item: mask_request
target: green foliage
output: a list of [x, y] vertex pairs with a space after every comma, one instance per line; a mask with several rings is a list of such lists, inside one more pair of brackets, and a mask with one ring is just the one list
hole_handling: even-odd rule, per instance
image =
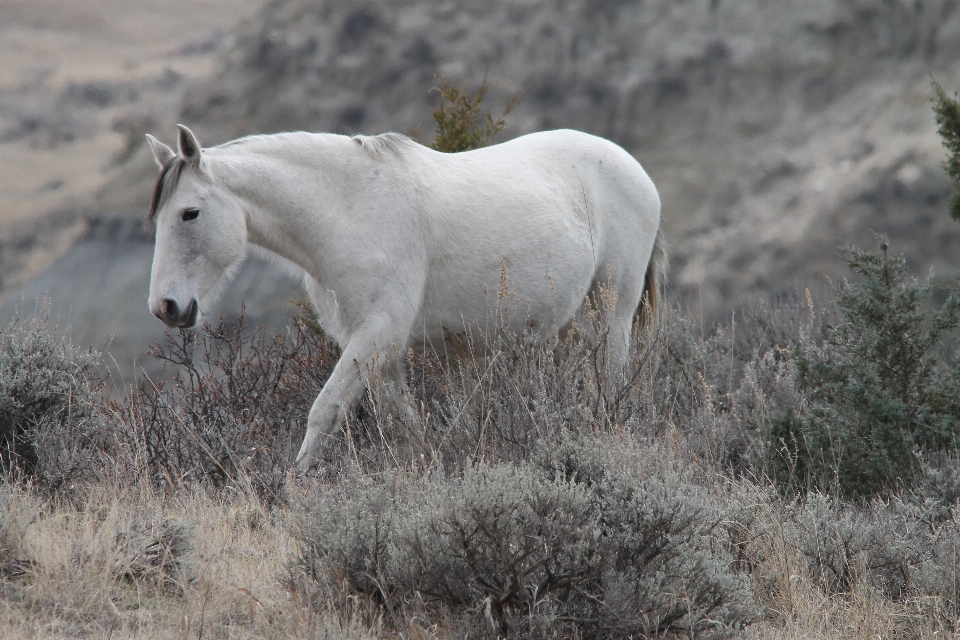
[[522, 94], [509, 103], [497, 119], [490, 114], [482, 114], [482, 101], [493, 87], [488, 85], [485, 75], [479, 88], [472, 95], [468, 91], [469, 81], [462, 87], [451, 84], [450, 80], [444, 77], [440, 79], [440, 87], [434, 90], [439, 94], [438, 106], [432, 113], [436, 126], [435, 136], [430, 146], [438, 151], [452, 153], [476, 149], [487, 145], [492, 138], [506, 127], [505, 117], [516, 107], [522, 97]]
[[938, 127], [938, 132], [948, 152], [948, 157], [944, 164], [945, 171], [954, 181], [954, 193], [950, 201], [949, 210], [951, 216], [956, 220], [960, 221], [960, 102], [954, 97], [949, 97], [940, 84], [934, 80], [932, 83], [935, 94], [933, 98], [933, 109]]
[[104, 379], [100, 372], [99, 354], [75, 346], [55, 328], [49, 329], [46, 315], [26, 320], [16, 319], [0, 333], [0, 467], [6, 472], [16, 470], [48, 484], [59, 485], [82, 459], [105, 446], [100, 440], [103, 436], [96, 414], [101, 403], [100, 388]]
[[794, 351], [800, 389], [808, 395], [808, 404], [787, 409], [771, 426], [772, 474], [782, 484], [795, 487], [837, 488], [846, 496], [868, 496], [910, 485], [919, 467], [922, 453], [955, 447], [960, 433], [960, 371], [950, 371], [939, 357], [943, 339], [960, 323], [960, 295], [954, 293], [937, 309], [927, 310], [933, 280], [919, 282], [906, 279], [904, 258], [887, 254], [887, 242], [881, 238], [879, 252], [873, 253], [850, 249], [848, 263], [863, 279], [860, 283], [845, 282], [836, 288], [837, 306], [843, 317], [822, 347], [809, 346]]
[[626, 456], [628, 463], [609, 461], [610, 451], [592, 436], [578, 441], [568, 437], [554, 449], [541, 448], [536, 463], [481, 465], [449, 478], [428, 479], [393, 471], [380, 479], [360, 478], [340, 492], [318, 497], [300, 512], [297, 533], [302, 552], [291, 572], [292, 583], [305, 574], [321, 594], [339, 593], [348, 598], [362, 597], [379, 604], [399, 625], [404, 614], [422, 604], [427, 620], [439, 621], [446, 614], [465, 630], [524, 637], [649, 637], [680, 630], [699, 637], [724, 635], [752, 620], [753, 612], [746, 580], [729, 569], [731, 557], [719, 540], [721, 516], [706, 494], [672, 474], [660, 478], [638, 472], [636, 456]]
[[908, 497], [924, 514], [924, 518], [937, 528], [944, 522], [951, 520], [955, 515], [960, 516], [960, 509], [956, 509], [960, 503], [960, 459], [957, 455], [957, 451], [953, 450], [939, 455], [929, 455], [924, 461], [913, 488]]

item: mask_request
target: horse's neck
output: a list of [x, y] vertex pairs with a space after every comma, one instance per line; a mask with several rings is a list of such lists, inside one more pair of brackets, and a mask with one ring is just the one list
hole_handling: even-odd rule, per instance
[[[247, 204], [245, 212], [249, 242], [277, 254], [302, 268], [315, 277], [321, 276], [322, 265], [317, 261], [323, 256], [324, 228], [333, 223], [332, 217], [353, 181], [349, 176], [332, 176], [317, 167], [317, 163], [309, 165], [276, 153], [259, 153], [255, 151], [241, 154], [226, 164], [222, 175], [231, 191], [239, 195]], [[336, 163], [330, 162], [330, 171], [336, 171]]]

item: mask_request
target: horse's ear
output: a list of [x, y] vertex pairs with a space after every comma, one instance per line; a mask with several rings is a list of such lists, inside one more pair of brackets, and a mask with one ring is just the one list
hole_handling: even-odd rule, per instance
[[161, 170], [164, 168], [168, 162], [174, 158], [176, 154], [172, 149], [149, 134], [146, 135], [147, 140], [153, 154], [155, 161]]
[[178, 142], [180, 155], [192, 168], [196, 169], [200, 166], [202, 158], [202, 148], [192, 131], [185, 126], [178, 124], [179, 136]]

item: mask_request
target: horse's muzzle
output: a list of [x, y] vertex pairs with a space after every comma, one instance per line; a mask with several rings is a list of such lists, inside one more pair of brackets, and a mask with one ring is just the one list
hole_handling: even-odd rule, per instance
[[197, 320], [199, 311], [198, 304], [196, 299], [192, 299], [186, 308], [181, 309], [175, 300], [168, 298], [163, 298], [158, 309], [153, 313], [170, 328], [188, 328], [194, 326]]

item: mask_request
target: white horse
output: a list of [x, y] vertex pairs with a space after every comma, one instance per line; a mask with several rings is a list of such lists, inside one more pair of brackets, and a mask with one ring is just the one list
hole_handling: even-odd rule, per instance
[[289, 263], [301, 277], [324, 330], [342, 346], [342, 356], [312, 406], [296, 466], [307, 471], [316, 461], [322, 435], [331, 435], [340, 424], [347, 406], [364, 390], [372, 369], [404, 388], [403, 356], [408, 348], [434, 348], [488, 315], [490, 297], [499, 295], [505, 268], [512, 293], [524, 306], [523, 322], [544, 332], [570, 325], [589, 297], [606, 290], [615, 292], [615, 306], [608, 315], [608, 339], [615, 358], [625, 364], [635, 315], [642, 310], [641, 320], [654, 318], [665, 259], [659, 240], [660, 202], [656, 188], [640, 164], [623, 149], [604, 139], [569, 130], [530, 134], [496, 146], [455, 154], [438, 153], [398, 134], [353, 137], [298, 132], [248, 137], [203, 150], [191, 130], [179, 125], [178, 153], [149, 135], [148, 140], [161, 173], [155, 187], [149, 217], [157, 232], [149, 298], [150, 310], [169, 327], [190, 327], [247, 255], [248, 244], [259, 247]]

